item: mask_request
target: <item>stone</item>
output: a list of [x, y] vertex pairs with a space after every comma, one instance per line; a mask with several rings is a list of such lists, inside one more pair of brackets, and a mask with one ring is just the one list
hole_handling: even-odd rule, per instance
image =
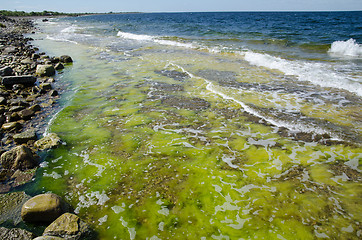
[[[50, 96], [54, 97], [59, 95], [58, 91], [56, 90], [51, 90], [49, 93]], [[1, 97], [0, 96], [0, 98], [1, 98]]]
[[61, 63], [57, 63], [55, 66], [56, 71], [57, 70], [61, 70], [64, 69], [64, 65]]
[[71, 57], [67, 55], [64, 55], [60, 56], [60, 61], [64, 63], [72, 63], [73, 61]]
[[19, 117], [22, 119], [27, 120], [31, 119], [31, 117], [35, 115], [35, 112], [31, 109], [23, 109], [25, 110], [20, 110], [22, 111], [18, 112]]
[[49, 77], [55, 75], [55, 70], [53, 66], [51, 65], [45, 64], [47, 65], [37, 65], [36, 71], [36, 75], [41, 77], [45, 77], [45, 76]]
[[31, 140], [37, 140], [37, 137], [35, 132], [34, 129], [30, 129], [26, 131], [18, 134], [15, 134], [13, 137], [13, 141], [14, 139], [15, 143], [20, 144], [26, 143]]
[[22, 64], [26, 64], [30, 65], [34, 63], [32, 59], [28, 58], [25, 59], [21, 61]]
[[21, 146], [14, 147], [14, 148], [8, 151], [3, 153], [0, 158], [0, 163], [2, 167], [2, 168], [11, 170], [15, 171], [19, 169], [20, 170], [25, 171], [23, 170], [31, 169], [37, 166], [37, 163], [30, 149], [26, 147], [21, 145]]
[[7, 101], [6, 98], [5, 98], [1, 96], [0, 97], [0, 105], [6, 105]]
[[83, 221], [77, 216], [73, 214], [69, 213], [64, 213], [46, 228], [42, 236], [53, 236], [62, 237], [66, 239], [82, 240], [86, 240], [95, 239], [95, 235], [93, 230]]
[[10, 106], [9, 112], [18, 112], [24, 109], [26, 107], [22, 106], [12, 106], [11, 108]]
[[10, 131], [14, 131], [19, 129], [23, 126], [18, 122], [11, 122], [7, 123], [4, 123], [2, 126], [2, 130], [12, 132]]
[[31, 75], [25, 75], [21, 76], [9, 76], [3, 77], [1, 83], [5, 86], [11, 86], [15, 84], [33, 85], [36, 81], [36, 77], [35, 77]]
[[23, 229], [17, 228], [7, 229], [9, 228], [0, 227], [0, 239], [9, 240], [32, 240], [35, 236], [35, 234]]
[[21, 215], [22, 219], [26, 222], [32, 223], [41, 222], [45, 222], [49, 223], [55, 220], [65, 212], [69, 211], [70, 207], [57, 195], [52, 193], [48, 193], [44, 194], [41, 194], [34, 197], [25, 202], [21, 210]]
[[13, 54], [17, 52], [17, 48], [13, 46], [8, 46], [10, 47], [6, 47], [3, 51], [2, 53], [5, 54]]
[[46, 91], [48, 91], [52, 89], [52, 85], [49, 83], [41, 83], [39, 86], [41, 90]]
[[36, 104], [28, 108], [34, 111], [35, 112], [37, 112], [41, 110], [41, 106], [38, 104]]
[[35, 147], [40, 150], [46, 150], [50, 149], [55, 148], [61, 144], [61, 140], [59, 136], [58, 135], [54, 133], [51, 133], [36, 141], [34, 144]]
[[11, 76], [13, 73], [13, 69], [11, 67], [7, 66], [5, 67], [0, 68], [0, 76], [2, 77], [7, 76]]

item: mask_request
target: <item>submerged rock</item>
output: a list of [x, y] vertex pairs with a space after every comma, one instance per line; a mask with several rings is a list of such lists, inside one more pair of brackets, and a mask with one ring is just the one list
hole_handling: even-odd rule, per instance
[[35, 147], [40, 150], [46, 150], [50, 149], [55, 148], [61, 144], [61, 140], [59, 136], [58, 135], [54, 133], [51, 133], [36, 141], [34, 144]]
[[28, 200], [22, 207], [21, 211], [21, 215], [22, 219], [26, 222], [34, 223], [39, 222], [51, 222], [58, 218], [62, 213], [69, 211], [70, 207], [56, 194], [51, 193], [49, 194], [41, 194], [34, 197]]
[[8, 229], [9, 228], [0, 227], [0, 239], [9, 240], [32, 240], [35, 236], [34, 234], [26, 230], [18, 228]]
[[77, 216], [73, 214], [69, 213], [64, 213], [46, 228], [42, 236], [55, 236], [65, 238], [63, 239], [86, 240], [95, 239], [95, 235], [93, 230], [83, 221]]

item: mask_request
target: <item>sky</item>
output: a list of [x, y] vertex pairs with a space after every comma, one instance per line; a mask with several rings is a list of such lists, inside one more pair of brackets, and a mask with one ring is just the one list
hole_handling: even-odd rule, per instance
[[92, 12], [96, 13], [105, 12], [195, 12], [220, 11], [351, 11], [362, 10], [362, 0], [60, 0], [56, 1], [48, 0], [0, 0], [0, 10], [14, 10], [30, 12], [31, 11], [42, 11], [46, 10], [50, 11], [67, 12], [71, 13], [78, 12]]

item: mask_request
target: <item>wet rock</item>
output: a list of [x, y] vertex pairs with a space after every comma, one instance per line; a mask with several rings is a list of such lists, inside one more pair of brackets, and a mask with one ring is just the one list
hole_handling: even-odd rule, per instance
[[61, 70], [64, 69], [64, 65], [61, 63], [57, 63], [55, 66], [56, 71], [57, 70]]
[[35, 240], [63, 240], [64, 238], [57, 237], [53, 236], [41, 236], [34, 239]]
[[37, 166], [37, 163], [30, 149], [24, 146], [18, 146], [2, 154], [0, 158], [1, 167], [5, 169], [16, 171], [17, 170], [24, 170], [31, 169]]
[[183, 80], [187, 79], [191, 77], [186, 73], [182, 72], [179, 72], [175, 70], [162, 70], [160, 71], [155, 71], [155, 73], [171, 78], [178, 81], [185, 81]]
[[10, 106], [9, 112], [18, 112], [24, 109], [26, 107], [22, 106], [12, 106], [11, 108]]
[[164, 98], [161, 100], [162, 104], [163, 104], [177, 108], [181, 108], [193, 110], [200, 110], [207, 109], [209, 106], [210, 108], [210, 103], [200, 98], [188, 98], [181, 96], [168, 96]]
[[52, 89], [52, 85], [49, 83], [41, 83], [39, 86], [41, 90], [46, 91], [48, 91]]
[[2, 227], [0, 227], [0, 239], [9, 240], [32, 240], [35, 236], [34, 234], [30, 232], [23, 229], [17, 228], [10, 229]]
[[34, 63], [32, 59], [28, 58], [27, 58], [23, 60], [21, 60], [22, 65], [23, 64], [25, 64], [30, 65]]
[[5, 98], [1, 96], [0, 97], [0, 105], [5, 105], [7, 102], [6, 98]]
[[7, 66], [5, 67], [0, 68], [0, 76], [2, 77], [7, 76], [11, 76], [13, 73], [13, 69], [11, 67]]
[[10, 122], [8, 123], [4, 123], [2, 126], [2, 130], [10, 132], [18, 130], [22, 128], [22, 125], [18, 122]]
[[0, 224], [7, 221], [12, 223], [16, 225], [22, 221], [21, 216], [21, 209], [23, 205], [27, 200], [31, 198], [31, 197], [24, 192], [11, 192], [13, 193], [0, 194]]
[[59, 136], [58, 135], [54, 133], [51, 133], [36, 141], [34, 144], [35, 147], [40, 150], [46, 150], [50, 149], [55, 148], [61, 144], [61, 140]]
[[95, 235], [93, 230], [83, 221], [77, 216], [73, 214], [69, 213], [65, 213], [48, 226], [44, 231], [43, 236], [54, 236], [61, 237], [67, 239], [81, 240], [95, 239]]
[[34, 129], [30, 129], [26, 131], [18, 134], [15, 134], [13, 137], [13, 141], [14, 139], [15, 143], [20, 144], [26, 143], [31, 140], [36, 140], [37, 138], [36, 134]]
[[7, 87], [10, 87], [15, 84], [23, 84], [29, 86], [34, 85], [35, 81], [36, 83], [36, 79], [34, 76], [30, 75], [26, 75], [22, 76], [11, 76], [3, 77], [2, 80], [2, 84]]
[[35, 112], [31, 109], [23, 109], [25, 110], [21, 110], [18, 114], [21, 119], [27, 120], [31, 119], [31, 117], [35, 115]]
[[56, 90], [51, 90], [49, 93], [50, 96], [54, 97], [59, 95], [58, 91]]
[[34, 111], [35, 112], [40, 111], [41, 110], [41, 106], [38, 104], [36, 104], [30, 107], [29, 108], [29, 109]]
[[34, 197], [28, 200], [22, 207], [21, 211], [21, 215], [22, 219], [26, 222], [32, 223], [41, 222], [52, 222], [64, 213], [70, 210], [70, 208], [58, 195], [51, 193], [41, 194]]
[[54, 75], [55, 74], [55, 70], [53, 66], [51, 65], [37, 65], [36, 71], [36, 75], [42, 77], [48, 76], [49, 77]]
[[67, 55], [63, 55], [60, 57], [60, 61], [64, 63], [72, 63], [73, 61], [71, 57]]

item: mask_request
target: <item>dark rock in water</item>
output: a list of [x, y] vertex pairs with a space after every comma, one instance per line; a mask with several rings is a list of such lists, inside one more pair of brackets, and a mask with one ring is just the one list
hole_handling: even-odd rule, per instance
[[41, 90], [46, 91], [48, 91], [52, 89], [52, 85], [49, 83], [41, 83], [39, 86]]
[[13, 69], [11, 67], [7, 66], [5, 67], [0, 68], [0, 76], [2, 77], [7, 76], [11, 76], [13, 73]]
[[9, 76], [3, 77], [1, 83], [5, 86], [11, 86], [15, 84], [33, 85], [36, 81], [36, 77], [35, 77], [31, 75], [27, 75], [23, 76]]
[[0, 161], [2, 168], [15, 171], [19, 169], [20, 170], [24, 170], [31, 169], [37, 166], [37, 163], [30, 149], [24, 146], [18, 146], [2, 154], [0, 158]]
[[50, 96], [54, 97], [59, 95], [58, 91], [56, 90], [51, 90], [49, 93]]
[[21, 210], [21, 215], [22, 219], [26, 222], [32, 223], [41, 222], [52, 222], [64, 213], [70, 211], [70, 206], [66, 203], [57, 195], [52, 193], [48, 194], [41, 194], [34, 197], [28, 200], [23, 206]]
[[71, 57], [67, 55], [63, 55], [60, 57], [60, 61], [64, 63], [72, 63], [73, 61]]
[[58, 63], [55, 65], [55, 69], [58, 70], [64, 69], [64, 65], [62, 63]]
[[73, 214], [69, 213], [65, 213], [48, 226], [44, 231], [43, 236], [56, 236], [61, 237], [66, 239], [83, 240], [87, 240], [96, 239], [94, 232], [88, 225], [77, 216]]
[[36, 104], [30, 107], [29, 108], [29, 109], [34, 111], [35, 112], [40, 111], [41, 110], [41, 106], [38, 104]]
[[61, 144], [61, 140], [58, 135], [54, 133], [51, 133], [46, 136], [36, 141], [34, 144], [35, 147], [40, 150], [46, 150], [50, 149], [55, 148]]
[[10, 106], [9, 112], [18, 112], [24, 109], [26, 107], [22, 106], [12, 106], [11, 108]]
[[175, 70], [162, 70], [160, 71], [155, 71], [155, 73], [171, 78], [178, 81], [183, 81], [191, 77], [186, 73], [182, 72], [179, 72]]
[[48, 64], [46, 65], [37, 65], [36, 71], [36, 75], [41, 77], [45, 77], [45, 76], [49, 77], [54, 75], [55, 74], [55, 70], [53, 66]]
[[18, 134], [16, 134], [13, 136], [13, 140], [18, 144], [26, 143], [31, 140], [36, 140], [37, 138], [36, 134], [34, 130], [35, 129], [30, 129], [26, 131]]
[[9, 229], [2, 227], [0, 227], [0, 239], [9, 240], [32, 240], [35, 236], [34, 234], [26, 230], [18, 228]]
[[161, 101], [163, 105], [164, 104], [172, 107], [181, 108], [193, 110], [203, 110], [208, 108], [209, 106], [210, 108], [210, 103], [200, 98], [188, 98], [181, 96], [168, 96], [164, 98]]
[[7, 221], [12, 223], [16, 225], [22, 221], [21, 216], [21, 209], [23, 205], [27, 200], [31, 198], [31, 197], [24, 192], [11, 192], [13, 193], [0, 194], [0, 224], [1, 224]]
[[35, 115], [35, 112], [33, 110], [29, 109], [23, 109], [25, 110], [21, 110], [18, 114], [21, 119], [27, 120], [31, 119], [31, 117]]
[[5, 105], [7, 102], [6, 98], [5, 98], [1, 96], [0, 97], [0, 105]]

